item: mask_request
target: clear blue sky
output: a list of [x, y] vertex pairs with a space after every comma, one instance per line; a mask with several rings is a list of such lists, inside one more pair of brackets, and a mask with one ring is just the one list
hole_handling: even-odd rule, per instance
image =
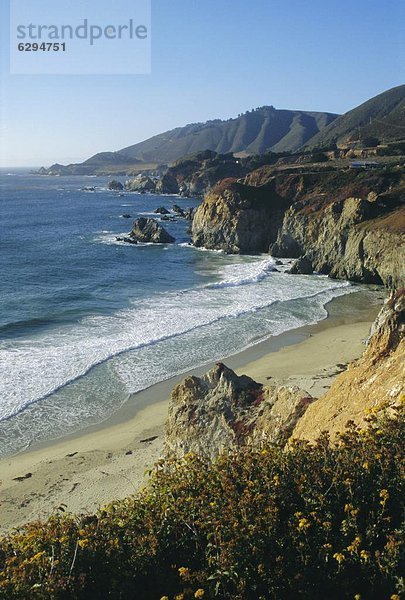
[[[213, 118], [228, 118], [253, 107], [271, 103], [277, 108], [316, 110], [342, 113], [388, 88], [404, 83], [405, 1], [398, 0], [152, 0], [152, 73], [148, 75], [105, 76], [95, 75], [10, 75], [8, 60], [8, 0], [1, 0], [1, 90], [0, 101], [2, 166], [31, 166], [80, 161], [99, 151], [116, 150], [177, 126]], [[111, 0], [94, 0], [100, 8], [115, 7]]]

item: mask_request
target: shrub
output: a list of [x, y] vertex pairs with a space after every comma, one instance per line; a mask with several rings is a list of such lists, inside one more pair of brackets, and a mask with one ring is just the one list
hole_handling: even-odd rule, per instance
[[396, 414], [381, 419], [371, 414], [368, 428], [360, 432], [352, 422], [334, 444], [323, 434], [315, 445], [296, 441], [286, 450], [270, 445], [222, 456], [212, 465], [196, 455], [187, 455], [184, 459], [159, 462], [153, 470], [150, 483], [145, 490], [128, 499], [110, 504], [92, 516], [55, 515], [45, 522], [31, 523], [0, 541], [0, 597], [5, 599], [124, 598], [132, 599], [186, 598], [278, 599], [386, 599], [399, 597], [402, 543], [403, 455], [404, 424], [403, 412], [398, 410]]

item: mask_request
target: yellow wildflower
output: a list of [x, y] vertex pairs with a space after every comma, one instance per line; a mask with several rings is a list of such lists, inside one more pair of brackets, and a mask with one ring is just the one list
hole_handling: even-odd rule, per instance
[[168, 596], [164, 596], [159, 599], [161, 600], [169, 600], [169, 597]]
[[345, 560], [345, 556], [341, 553], [335, 553], [333, 556], [335, 559], [339, 564], [340, 565]]
[[299, 521], [298, 525], [298, 529], [301, 530], [306, 531], [311, 525], [310, 521], [309, 520], [305, 518], [301, 518]]
[[369, 464], [366, 460], [366, 462], [364, 462], [362, 466], [364, 468], [362, 469], [368, 470], [369, 468]]
[[360, 557], [366, 562], [370, 558], [370, 554], [369, 552], [365, 550], [361, 550], [360, 553]]
[[384, 500], [387, 500], [389, 498], [389, 494], [388, 490], [384, 489], [383, 488], [380, 492], [379, 496]]
[[354, 597], [354, 600], [361, 600], [361, 596], [360, 594], [356, 594]]
[[268, 453], [269, 452], [265, 449], [264, 449], [261, 451], [261, 455], [266, 456]]
[[343, 563], [346, 559], [345, 555], [342, 553], [335, 553], [333, 556], [335, 559], [339, 564]]
[[175, 600], [184, 600], [184, 594], [180, 593], [182, 594], [179, 594], [175, 596]]
[[390, 600], [400, 600], [400, 596], [398, 594], [394, 594], [390, 596]]
[[189, 569], [184, 567], [180, 567], [178, 570], [180, 577], [184, 578], [186, 576], [189, 574]]
[[280, 479], [278, 474], [275, 474], [273, 478], [274, 485], [277, 486], [280, 484]]
[[90, 542], [88, 541], [90, 540], [86, 538], [78, 541], [78, 546], [79, 544], [80, 548], [85, 548]]
[[194, 597], [198, 599], [199, 598], [204, 598], [202, 597], [206, 594], [205, 593], [204, 589], [200, 588], [195, 592]]

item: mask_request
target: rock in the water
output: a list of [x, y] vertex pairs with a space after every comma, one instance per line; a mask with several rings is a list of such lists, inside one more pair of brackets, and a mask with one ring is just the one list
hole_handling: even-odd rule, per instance
[[122, 216], [122, 218], [127, 218], [125, 219], [130, 218], [131, 218], [131, 215], [127, 213], [124, 213]]
[[142, 175], [130, 180], [125, 181], [125, 189], [129, 191], [144, 193], [149, 192], [154, 192], [156, 185], [154, 181], [150, 177]]
[[179, 194], [179, 186], [176, 177], [168, 170], [163, 176], [156, 184], [156, 192], [162, 194]]
[[116, 239], [116, 241], [125, 242], [131, 244], [137, 244], [137, 240], [129, 236], [117, 236]]
[[185, 216], [185, 214], [182, 208], [176, 204], [175, 205], [174, 203], [172, 208], [174, 212], [183, 217]]
[[230, 449], [248, 443], [260, 444], [263, 440], [282, 442], [289, 437], [296, 423], [312, 400], [308, 394], [296, 387], [264, 387], [245, 375], [239, 376], [223, 364], [219, 363], [202, 377], [189, 376], [173, 389], [166, 426], [165, 451], [166, 456], [181, 456], [189, 452], [193, 452], [213, 458], [225, 449]]
[[170, 214], [170, 211], [164, 207], [162, 206], [160, 207], [159, 207], [154, 211], [156, 215], [157, 214], [166, 215]]
[[134, 221], [133, 227], [129, 235], [133, 239], [139, 242], [150, 243], [172, 243], [176, 240], [167, 231], [152, 218], [141, 217]]
[[114, 191], [122, 191], [124, 188], [123, 184], [120, 182], [116, 180], [111, 180], [108, 184], [108, 189]]
[[313, 270], [312, 261], [308, 257], [304, 256], [297, 259], [294, 262], [288, 273], [293, 274], [312, 274]]

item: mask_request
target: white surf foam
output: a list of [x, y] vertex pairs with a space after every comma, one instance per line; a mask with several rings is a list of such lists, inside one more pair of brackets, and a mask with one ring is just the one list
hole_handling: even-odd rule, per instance
[[[0, 371], [2, 395], [0, 410], [0, 419], [5, 419], [20, 412], [25, 407], [50, 395], [60, 388], [84, 375], [94, 366], [130, 350], [150, 347], [155, 344], [195, 331], [210, 325], [252, 313], [266, 307], [293, 299], [314, 297], [326, 292], [338, 296], [348, 285], [344, 283], [313, 277], [293, 277], [271, 272], [275, 262], [267, 257], [252, 261], [228, 265], [222, 269], [220, 282], [178, 292], [158, 294], [147, 299], [133, 301], [131, 308], [120, 311], [111, 316], [97, 316], [86, 318], [74, 326], [65, 326], [48, 333], [31, 338], [0, 342]], [[278, 323], [271, 324], [275, 333], [294, 326], [294, 320], [288, 323], [285, 317]]]

